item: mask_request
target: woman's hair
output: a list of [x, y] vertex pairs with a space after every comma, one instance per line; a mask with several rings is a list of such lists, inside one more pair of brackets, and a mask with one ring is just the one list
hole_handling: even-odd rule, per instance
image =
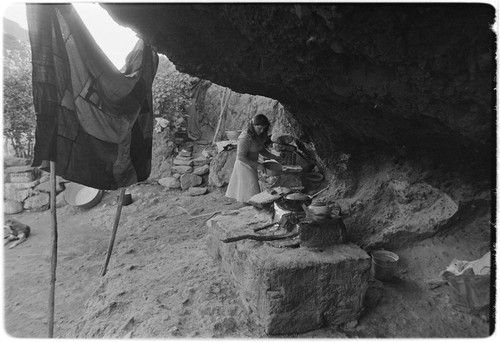
[[248, 125], [247, 129], [247, 133], [249, 134], [252, 139], [254, 139], [257, 137], [257, 133], [255, 131], [253, 126], [256, 125], [261, 126], [265, 126], [265, 128], [262, 133], [261, 136], [268, 137], [268, 133], [270, 125], [270, 123], [268, 119], [265, 115], [261, 114], [256, 114], [252, 119]]

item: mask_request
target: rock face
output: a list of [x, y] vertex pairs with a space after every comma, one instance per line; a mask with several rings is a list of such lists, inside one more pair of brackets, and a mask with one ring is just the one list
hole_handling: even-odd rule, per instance
[[471, 172], [488, 177], [492, 164], [494, 61], [494, 33], [491, 29], [495, 12], [492, 6], [480, 4], [256, 4], [161, 4], [102, 4], [117, 22], [130, 27], [173, 62], [178, 70], [228, 87], [240, 93], [258, 94], [279, 100], [304, 129], [303, 140], [313, 142], [320, 158], [328, 160], [333, 149], [353, 154], [370, 148], [408, 157], [426, 157], [448, 166]]

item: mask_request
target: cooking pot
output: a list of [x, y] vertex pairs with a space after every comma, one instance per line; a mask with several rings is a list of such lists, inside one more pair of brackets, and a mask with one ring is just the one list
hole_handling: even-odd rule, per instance
[[272, 160], [263, 161], [263, 165], [266, 171], [266, 174], [269, 176], [279, 176], [282, 172], [283, 168], [281, 164], [275, 160], [270, 159]]

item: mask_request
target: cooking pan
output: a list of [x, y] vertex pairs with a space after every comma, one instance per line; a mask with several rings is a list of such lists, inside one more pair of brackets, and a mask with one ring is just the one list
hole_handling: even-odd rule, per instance
[[302, 205], [309, 206], [312, 202], [313, 198], [329, 188], [327, 187], [322, 190], [318, 192], [313, 195], [309, 195], [298, 192], [291, 193], [286, 195], [279, 199], [278, 204], [282, 209], [290, 211], [299, 212], [304, 211]]
[[300, 193], [291, 193], [286, 195], [280, 199], [279, 203], [278, 203], [281, 208], [288, 211], [298, 212], [302, 212], [303, 210], [302, 206], [303, 204], [307, 206], [312, 202], [312, 197], [308, 195]]

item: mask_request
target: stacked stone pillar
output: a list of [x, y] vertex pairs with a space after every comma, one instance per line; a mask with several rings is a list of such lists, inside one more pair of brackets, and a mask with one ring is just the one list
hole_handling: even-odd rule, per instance
[[207, 182], [208, 174], [209, 172], [211, 159], [203, 156], [194, 157], [192, 151], [189, 149], [182, 149], [174, 159], [172, 169], [171, 167], [172, 176], [163, 178], [158, 181], [163, 186], [173, 189], [181, 189], [187, 192], [188, 195], [194, 196], [206, 194], [208, 190], [207, 187], [203, 187], [202, 185]]

